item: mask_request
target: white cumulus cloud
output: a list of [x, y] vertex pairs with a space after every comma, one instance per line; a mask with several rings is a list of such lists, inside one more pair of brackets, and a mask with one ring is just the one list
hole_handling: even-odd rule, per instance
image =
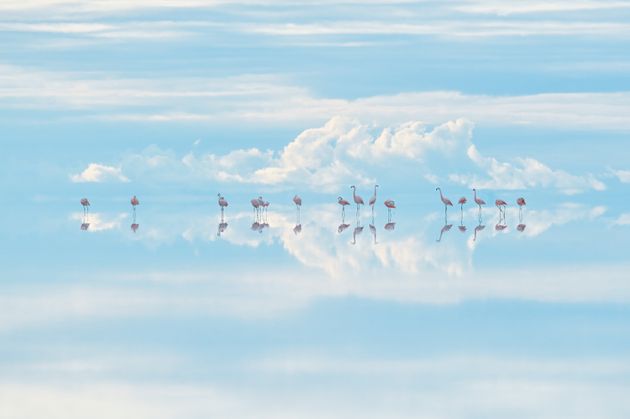
[[71, 175], [70, 178], [73, 183], [93, 182], [97, 183], [110, 181], [129, 182], [129, 179], [122, 173], [122, 169], [118, 167], [109, 166], [98, 163], [90, 163], [85, 170], [80, 173]]
[[128, 181], [123, 171], [135, 179], [158, 179], [169, 182], [194, 181], [211, 181], [269, 185], [282, 187], [299, 186], [329, 192], [338, 191], [341, 186], [353, 183], [366, 185], [377, 181], [413, 181], [434, 183], [446, 179], [452, 183], [487, 189], [509, 189], [552, 188], [568, 194], [591, 190], [602, 191], [607, 186], [592, 174], [575, 175], [562, 170], [553, 169], [533, 157], [518, 157], [506, 162], [483, 155], [473, 141], [473, 123], [464, 119], [456, 119], [431, 127], [419, 120], [383, 127], [372, 124], [365, 124], [354, 118], [337, 115], [322, 126], [305, 130], [280, 150], [236, 149], [222, 155], [211, 153], [200, 153], [194, 148], [183, 156], [152, 146], [141, 152], [124, 156], [116, 167], [92, 163], [80, 174], [70, 176], [74, 182], [98, 182], [107, 180]]

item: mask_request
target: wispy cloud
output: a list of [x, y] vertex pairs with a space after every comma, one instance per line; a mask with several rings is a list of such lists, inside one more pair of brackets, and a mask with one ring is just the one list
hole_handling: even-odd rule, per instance
[[630, 93], [552, 93], [516, 96], [473, 95], [446, 91], [420, 92], [403, 92], [399, 94], [374, 96], [353, 99], [319, 97], [309, 89], [293, 82], [288, 77], [274, 74], [244, 75], [220, 78], [118, 78], [109, 74], [53, 72], [3, 65], [0, 69], [0, 108], [16, 110], [82, 110], [82, 119], [88, 118], [106, 121], [172, 122], [229, 124], [239, 122], [263, 124], [307, 124], [320, 123], [337, 115], [352, 117], [384, 124], [395, 124], [418, 119], [428, 123], [440, 123], [445, 120], [463, 118], [485, 125], [530, 125], [568, 129], [630, 130], [627, 115], [630, 111]]

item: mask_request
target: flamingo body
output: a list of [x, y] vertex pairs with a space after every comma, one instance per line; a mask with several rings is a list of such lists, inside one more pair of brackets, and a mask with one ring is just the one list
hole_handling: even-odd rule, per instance
[[293, 201], [297, 207], [300, 207], [302, 204], [302, 199], [297, 195], [296, 194], [293, 198]]
[[218, 204], [221, 208], [222, 209], [228, 206], [228, 203], [223, 196], [220, 195], [222, 194], [218, 194], [219, 199], [218, 200]]
[[394, 201], [390, 199], [385, 201], [384, 204], [388, 209], [394, 209], [396, 208], [395, 201]]
[[130, 202], [133, 207], [134, 207], [140, 204], [140, 203], [137, 197], [135, 195], [131, 198]]
[[350, 205], [350, 202], [346, 200], [341, 197], [338, 197], [338, 204], [339, 204], [343, 207]]
[[519, 197], [516, 202], [519, 207], [526, 206], [526, 202], [524, 198], [523, 197]]

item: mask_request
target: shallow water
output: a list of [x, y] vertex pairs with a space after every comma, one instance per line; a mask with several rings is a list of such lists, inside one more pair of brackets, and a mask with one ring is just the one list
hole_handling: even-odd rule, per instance
[[[484, 208], [481, 223], [476, 207], [449, 208], [446, 230], [442, 206], [430, 190], [412, 195], [399, 192], [390, 225], [385, 207], [362, 208], [359, 218], [350, 206], [343, 217], [334, 196], [306, 195], [299, 219], [287, 193], [269, 194], [269, 213], [257, 221], [245, 195], [232, 195], [223, 220], [213, 198], [198, 196], [169, 202], [169, 196], [141, 196], [135, 219], [125, 197], [114, 194], [92, 197], [89, 215], [85, 217], [77, 200], [44, 198], [15, 212], [11, 223], [4, 225], [2, 304], [0, 324], [4, 398], [24, 394], [66, 400], [69, 406], [104, 404], [104, 413], [131, 412], [140, 416], [181, 414], [250, 416], [264, 410], [270, 418], [278, 415], [322, 417], [361, 413], [365, 417], [381, 417], [388, 412], [407, 417], [418, 411], [458, 416], [527, 408], [561, 415], [586, 409], [623, 408], [628, 377], [629, 313], [630, 284], [627, 274], [627, 237], [613, 221], [619, 217], [603, 204], [591, 205], [570, 200], [550, 205], [544, 196], [531, 195], [520, 219], [515, 205], [509, 206], [503, 223], [496, 208]], [[501, 401], [486, 398], [489, 392], [500, 395]], [[517, 195], [503, 193], [512, 203]]]

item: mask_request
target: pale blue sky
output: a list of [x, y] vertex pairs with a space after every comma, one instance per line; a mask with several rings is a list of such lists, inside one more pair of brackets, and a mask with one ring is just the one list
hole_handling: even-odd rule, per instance
[[[627, 418], [630, 411], [628, 246], [630, 165], [630, 78], [630, 1], [501, 2], [489, 0], [436, 1], [283, 1], [141, 0], [137, 1], [11, 0], [0, 2], [0, 203], [0, 267], [0, 418], [323, 418], [371, 417], [492, 418]], [[375, 182], [380, 184], [374, 220], [366, 207], [358, 219], [350, 206], [343, 223], [336, 197], [351, 198], [350, 184], [367, 200]], [[261, 194], [271, 202], [267, 228], [254, 232], [250, 199]], [[466, 195], [467, 207], [448, 209], [448, 229], [437, 242], [444, 224], [443, 207], [434, 188], [439, 185], [453, 202]], [[227, 229], [218, 237], [217, 191], [228, 199]], [[474, 186], [488, 203], [480, 225], [470, 190]], [[385, 198], [395, 199], [394, 231], [386, 230]], [[304, 198], [299, 235], [291, 198], [296, 192]], [[504, 225], [492, 203], [499, 197], [509, 202]], [[92, 203], [86, 232], [79, 199], [86, 196]], [[137, 231], [132, 231], [131, 195], [138, 194]], [[521, 195], [529, 201], [520, 222], [515, 200]]]

